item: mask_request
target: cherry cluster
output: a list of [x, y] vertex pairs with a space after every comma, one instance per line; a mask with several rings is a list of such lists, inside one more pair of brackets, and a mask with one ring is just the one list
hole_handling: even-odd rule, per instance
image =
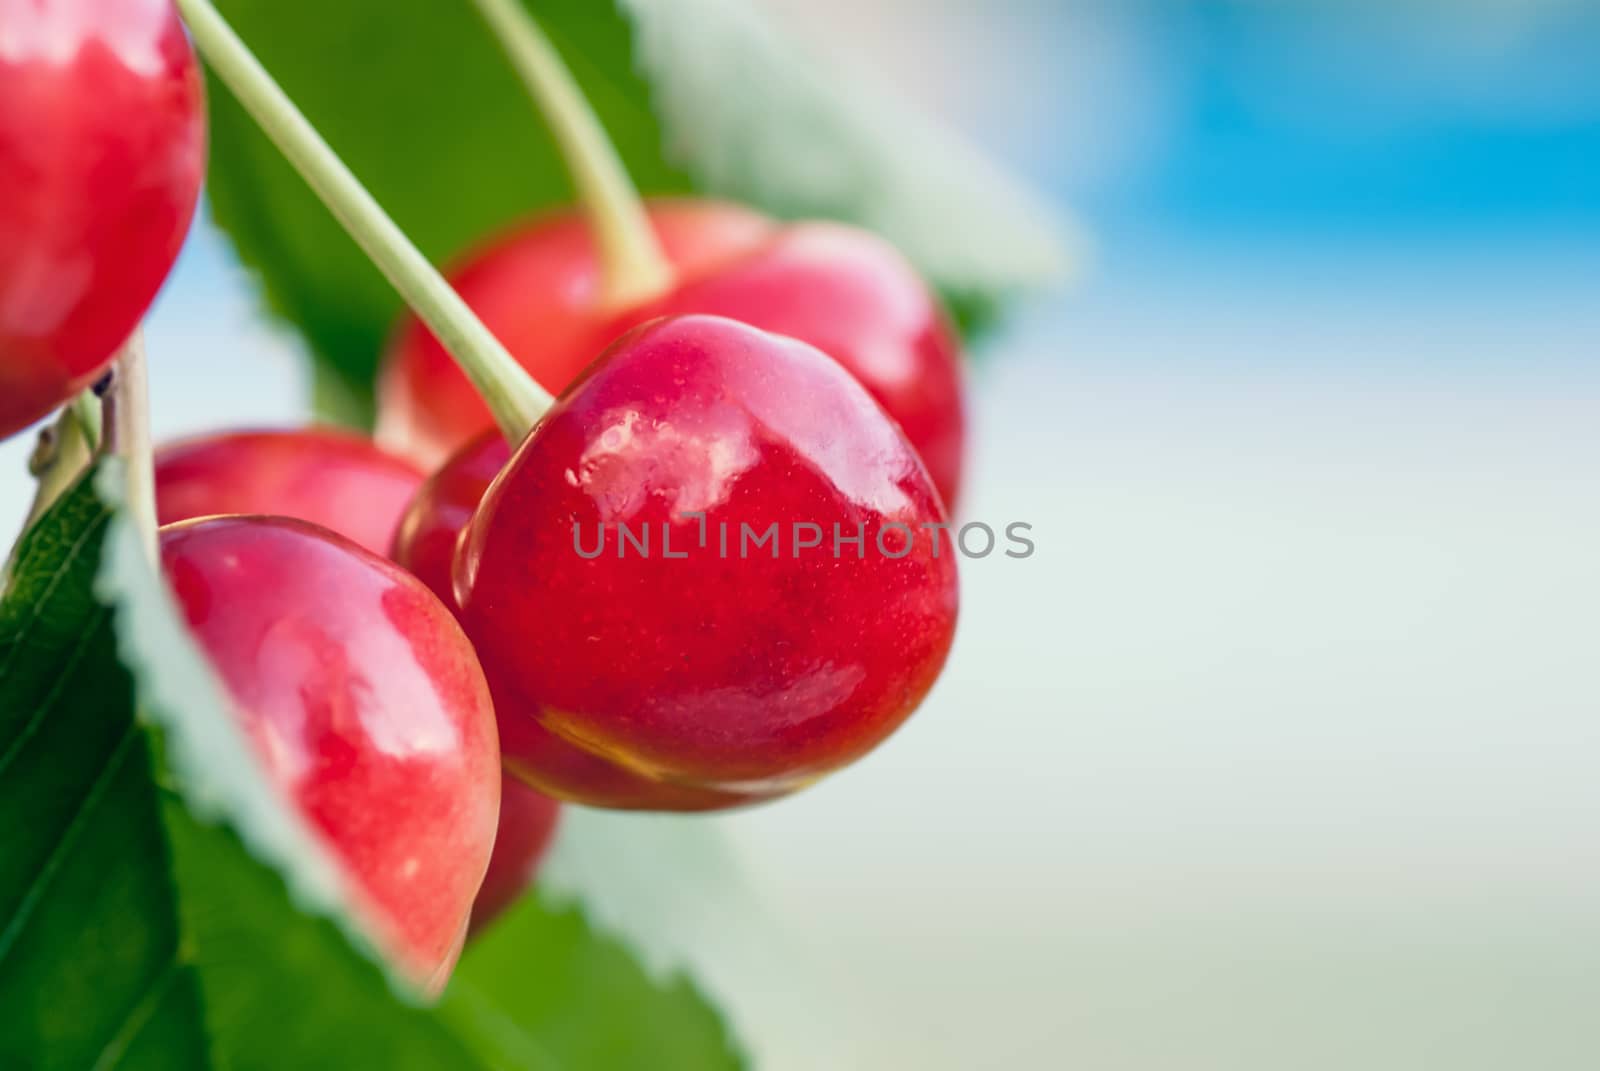
[[[560, 801], [622, 809], [705, 812], [787, 795], [862, 757], [920, 705], [944, 665], [957, 618], [956, 557], [919, 545], [905, 555], [661, 559], [575, 555], [572, 531], [648, 525], [689, 546], [708, 526], [799, 522], [852, 531], [943, 524], [959, 487], [964, 428], [959, 345], [934, 295], [898, 253], [877, 237], [836, 223], [781, 223], [732, 203], [681, 198], [648, 203], [644, 215], [665, 272], [653, 286], [618, 297], [592, 219], [575, 210], [533, 219], [465, 253], [447, 274], [457, 293], [555, 403], [513, 443], [445, 345], [409, 312], [395, 328], [379, 387], [378, 440], [324, 428], [225, 431], [159, 448], [153, 458], [162, 569], [265, 767], [346, 866], [376, 932], [408, 972], [428, 985], [443, 984], [468, 933], [518, 896], [548, 843]], [[0, 436], [15, 433], [63, 406], [102, 377], [142, 317], [184, 242], [204, 171], [205, 110], [196, 57], [177, 13], [168, 3], [44, 2], [6, 4], [0, 67]]]

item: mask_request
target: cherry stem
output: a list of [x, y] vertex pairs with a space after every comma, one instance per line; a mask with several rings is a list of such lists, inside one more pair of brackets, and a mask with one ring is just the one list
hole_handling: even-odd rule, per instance
[[673, 272], [623, 162], [566, 65], [542, 29], [519, 0], [473, 0], [512, 63], [554, 135], [599, 248], [603, 278], [601, 303], [612, 308], [639, 304], [661, 294], [671, 286]]
[[117, 354], [109, 382], [101, 387], [104, 431], [102, 447], [107, 453], [119, 457], [124, 463], [124, 500], [150, 562], [154, 565], [158, 560], [158, 531], [153, 454], [149, 423], [149, 393], [142, 329], [136, 329]]
[[512, 445], [520, 442], [554, 402], [552, 397], [514, 359], [410, 241], [317, 132], [208, 0], [176, 0], [199, 52], [264, 131], [457, 362], [483, 398]]

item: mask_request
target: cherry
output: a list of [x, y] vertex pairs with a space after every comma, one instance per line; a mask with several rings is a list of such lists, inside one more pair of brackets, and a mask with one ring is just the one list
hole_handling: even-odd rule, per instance
[[439, 470], [425, 480], [404, 513], [396, 531], [391, 557], [425, 584], [452, 610], [456, 610], [452, 579], [453, 560], [457, 541], [491, 484], [511, 458], [512, 451], [505, 438], [496, 431], [484, 432], [456, 453]]
[[187, 621], [236, 703], [235, 711], [267, 769], [346, 866], [377, 935], [414, 977], [440, 982], [458, 954], [472, 904], [490, 858], [500, 794], [499, 756], [489, 693], [473, 650], [445, 607], [402, 569], [323, 529], [289, 518], [223, 517], [184, 522], [162, 529], [162, 562]]
[[[497, 478], [460, 539], [453, 568], [462, 619], [495, 686], [505, 764], [515, 773], [536, 777], [539, 753], [527, 747], [530, 726], [592, 760], [649, 781], [696, 790], [767, 796], [795, 790], [863, 755], [893, 731], [920, 702], [943, 667], [958, 613], [955, 553], [934, 541], [946, 517], [927, 471], [898, 428], [846, 370], [809, 345], [719, 317], [689, 316], [656, 321], [619, 338], [558, 401]], [[735, 541], [775, 528], [780, 544], [748, 554], [718, 552], [724, 523]], [[832, 544], [801, 552], [803, 525], [814, 525], [824, 538], [864, 536], [836, 558]], [[624, 553], [620, 526], [650, 534], [655, 554]], [[603, 533], [612, 543], [594, 558], [578, 552]]]
[[145, 312], [176, 258], [194, 211], [204, 167], [203, 91], [196, 60], [174, 8], [165, 0], [0, 0], [0, 383], [0, 437], [10, 435], [50, 412], [95, 380]]
[[[762, 794], [717, 791], [656, 781], [597, 757], [551, 733], [533, 718], [506, 718], [501, 731], [512, 739], [503, 750], [521, 756], [516, 773], [545, 795], [616, 809], [691, 811], [709, 811], [756, 801]], [[510, 461], [511, 449], [499, 432], [487, 432], [472, 441], [423, 484], [399, 526], [392, 557], [430, 588], [449, 608], [456, 609], [451, 573], [456, 544], [493, 480]], [[511, 699], [497, 699], [497, 703], [512, 710]]]
[[387, 553], [401, 515], [423, 479], [423, 473], [410, 462], [386, 452], [367, 439], [328, 427], [296, 430], [264, 430], [221, 433], [173, 443], [156, 451], [156, 488], [159, 519], [162, 524], [213, 514], [273, 514], [298, 518], [319, 524], [378, 554]]
[[483, 883], [472, 910], [470, 928], [473, 933], [479, 932], [514, 903], [526, 888], [553, 839], [561, 805], [505, 773], [502, 778], [499, 829]]
[[[424, 479], [419, 469], [359, 436], [327, 427], [300, 430], [246, 431], [218, 434], [171, 444], [157, 451], [155, 464], [158, 517], [163, 524], [215, 514], [276, 514], [317, 523], [377, 554], [387, 552], [402, 515]], [[509, 779], [514, 791], [502, 790], [500, 824], [485, 884], [472, 918], [477, 926], [508, 906], [534, 869], [554, 827], [559, 805]], [[490, 480], [509, 457], [509, 449], [499, 437], [498, 459], [456, 525], [462, 527]], [[449, 547], [441, 565], [446, 584], [433, 590], [448, 592]]]
[[[598, 255], [583, 216], [571, 212], [548, 216], [512, 231], [465, 258], [449, 275], [458, 292], [534, 377], [552, 391], [563, 391], [596, 353], [628, 328], [667, 313], [706, 313], [726, 316], [811, 343], [843, 364], [899, 423], [927, 466], [946, 503], [952, 506], [959, 491], [964, 422], [959, 345], [937, 300], [907, 262], [886, 242], [862, 230], [834, 224], [806, 223], [782, 227], [740, 207], [714, 202], [667, 199], [649, 204], [654, 231], [677, 276], [667, 293], [630, 307], [614, 308], [603, 299]], [[432, 466], [491, 423], [488, 411], [435, 338], [408, 313], [386, 357], [380, 400], [380, 439]]]

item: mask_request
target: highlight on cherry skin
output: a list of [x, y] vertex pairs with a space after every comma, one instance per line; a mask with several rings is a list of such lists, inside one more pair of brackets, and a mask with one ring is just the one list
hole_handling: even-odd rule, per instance
[[[959, 492], [965, 431], [962, 362], [958, 339], [935, 295], [898, 251], [871, 232], [832, 223], [779, 224], [740, 206], [714, 201], [666, 198], [648, 202], [649, 217], [676, 276], [671, 290], [634, 308], [610, 308], [603, 299], [597, 251], [583, 217], [571, 211], [551, 214], [517, 227], [465, 255], [448, 275], [454, 287], [533, 377], [555, 394], [565, 389], [597, 353], [631, 327], [665, 314], [719, 314], [808, 342], [842, 363], [897, 422], [922, 457], [947, 506], [953, 508]], [[408, 312], [398, 327], [384, 362], [380, 393], [379, 439], [433, 466], [492, 424], [487, 410], [437, 340]]]
[[[615, 342], [564, 395], [518, 450], [469, 521], [454, 555], [453, 580], [462, 618], [494, 687], [506, 768], [540, 785], [541, 742], [553, 738], [591, 763], [674, 788], [766, 798], [794, 791], [862, 756], [891, 733], [920, 703], [942, 669], [954, 635], [958, 598], [955, 555], [923, 529], [947, 520], [927, 470], [895, 424], [839, 363], [801, 342], [716, 316], [683, 316], [646, 324]], [[680, 548], [696, 547], [702, 522], [708, 529], [816, 524], [824, 531], [873, 534], [892, 523], [922, 534], [901, 557], [873, 553], [722, 556], [713, 545], [681, 560], [652, 555], [576, 554], [573, 531], [648, 527]]]
[[388, 452], [362, 436], [332, 428], [310, 427], [301, 429], [243, 430], [204, 435], [163, 445], [154, 453], [158, 519], [161, 524], [217, 514], [270, 514], [302, 519], [332, 530], [375, 554], [387, 554], [400, 518], [425, 477], [414, 463]]
[[205, 131], [202, 84], [196, 59], [174, 8], [167, 2], [112, 0], [0, 0], [0, 203], [0, 437], [9, 436], [44, 416], [93, 383], [137, 325], [171, 268], [193, 217], [204, 169]]
[[408, 975], [429, 991], [441, 987], [461, 949], [471, 908], [490, 858], [500, 803], [499, 752], [489, 692], [473, 650], [446, 608], [401, 568], [314, 524], [282, 517], [216, 517], [167, 526], [160, 535], [162, 565], [184, 617], [234, 701], [234, 712], [268, 772], [346, 868], [361, 912], [376, 938]]
[[[545, 729], [536, 718], [509, 716], [515, 700], [497, 696], [497, 705], [509, 713], [501, 722], [503, 750], [518, 753], [517, 774], [545, 795], [610, 809], [697, 812], [719, 810], [756, 802], [771, 794], [723, 791], [658, 781], [594, 755]], [[457, 541], [491, 484], [511, 458], [511, 448], [499, 431], [488, 431], [469, 443], [424, 483], [401, 522], [391, 557], [429, 587], [454, 612], [457, 608], [451, 573]]]

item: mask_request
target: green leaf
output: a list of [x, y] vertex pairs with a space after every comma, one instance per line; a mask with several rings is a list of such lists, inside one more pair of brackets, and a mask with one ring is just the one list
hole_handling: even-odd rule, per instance
[[740, 1037], [753, 1064], [785, 1063], [798, 1051], [815, 1067], [858, 1066], [863, 1057], [849, 1031], [817, 1031], [816, 1023], [838, 1021], [835, 995], [817, 968], [814, 951], [803, 943], [761, 882], [727, 820], [704, 816], [630, 813], [572, 807], [563, 815], [560, 835], [539, 870], [539, 890], [546, 903], [579, 905], [594, 928], [623, 942], [655, 977], [688, 974]]
[[[966, 324], [1016, 290], [1052, 280], [1065, 268], [1063, 229], [1034, 199], [962, 143], [883, 96], [811, 63], [739, 0], [551, 0], [531, 5], [574, 72], [641, 189], [649, 193], [706, 192], [749, 202], [779, 215], [839, 218], [877, 229], [899, 244], [951, 299]], [[391, 3], [380, 0], [221, 0], [219, 7], [285, 89], [422, 251], [437, 262], [457, 256], [509, 222], [572, 200], [571, 188], [550, 136], [470, 3]], [[214, 77], [210, 86], [211, 162], [208, 186], [212, 215], [258, 278], [268, 308], [300, 329], [317, 360], [317, 395], [327, 415], [359, 423], [370, 419], [376, 362], [401, 305], [391, 289]]]
[[159, 826], [147, 739], [134, 723], [131, 680], [116, 661], [109, 614], [93, 597], [92, 582], [111, 515], [84, 479], [50, 509], [19, 546], [10, 586], [0, 607], [0, 861], [0, 1067], [81, 1068], [119, 1061], [122, 1067], [204, 1067], [209, 1063], [194, 972], [180, 960], [175, 896]]
[[665, 983], [655, 982], [619, 941], [598, 936], [580, 908], [560, 908], [551, 897], [537, 892], [522, 899], [483, 936], [470, 945], [446, 995], [444, 1011], [484, 1035], [513, 1034], [537, 1036], [542, 1056], [556, 1066], [611, 1071], [650, 1071], [655, 1068], [733, 1069], [743, 1066], [726, 1028], [686, 977], [679, 975]]
[[474, 956], [522, 964], [521, 985], [490, 969], [442, 1009], [428, 1009], [390, 978], [351, 918], [340, 871], [258, 769], [217, 685], [141, 552], [135, 531], [101, 502], [115, 498], [121, 470], [110, 461], [57, 502], [20, 546], [10, 587], [0, 604], [0, 966], [0, 1067], [271, 1068], [296, 1067], [619, 1069], [647, 1066], [640, 1053], [684, 1054], [685, 1067], [739, 1066], [714, 1012], [682, 984], [654, 984], [620, 945], [597, 938], [575, 914], [531, 905], [484, 941]]

